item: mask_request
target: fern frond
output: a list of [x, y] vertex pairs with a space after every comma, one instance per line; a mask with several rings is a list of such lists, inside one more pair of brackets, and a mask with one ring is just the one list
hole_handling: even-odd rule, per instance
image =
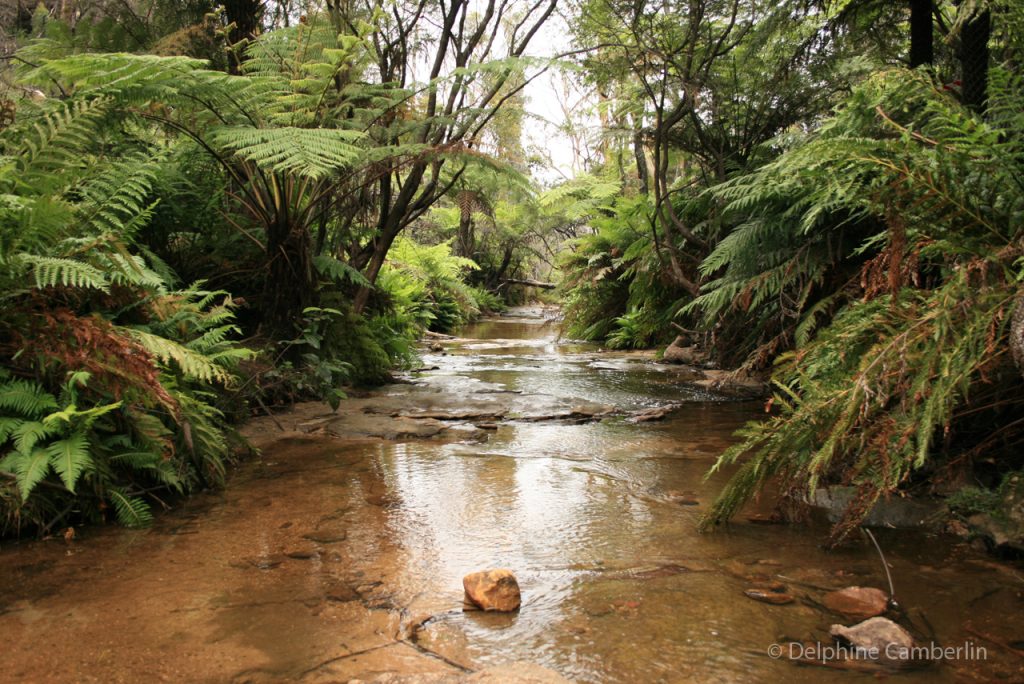
[[202, 381], [226, 384], [231, 381], [231, 374], [226, 370], [201, 353], [163, 337], [134, 328], [122, 328], [126, 333], [133, 338], [145, 349], [165, 364], [173, 361], [185, 377]]
[[130, 528], [139, 528], [148, 527], [153, 522], [153, 516], [148, 504], [140, 498], [132, 496], [119, 489], [112, 489], [108, 491], [108, 496], [112, 503], [118, 520], [124, 526]]
[[49, 456], [43, 448], [34, 448], [31, 452], [25, 453], [20, 451], [13, 454], [6, 460], [7, 465], [12, 469], [16, 476], [16, 481], [23, 501], [27, 500], [37, 486], [48, 474], [50, 467], [50, 461]]
[[66, 258], [42, 256], [29, 254], [20, 254], [17, 258], [30, 266], [37, 287], [42, 288], [59, 286], [95, 289], [105, 292], [109, 292], [109, 281], [103, 272], [94, 266], [81, 261]]
[[325, 178], [350, 166], [360, 158], [360, 148], [355, 144], [364, 137], [360, 132], [336, 129], [310, 129], [289, 127], [261, 128], [236, 126], [215, 128], [210, 133], [210, 139], [218, 146], [231, 151], [240, 157], [272, 171], [316, 179]]
[[0, 384], [0, 410], [17, 412], [26, 418], [37, 418], [41, 417], [50, 411], [59, 408], [56, 398], [45, 390], [41, 385], [35, 382], [24, 380], [11, 380]]
[[89, 443], [84, 434], [76, 433], [70, 437], [52, 442], [45, 447], [45, 451], [49, 458], [50, 464], [70, 491], [74, 492], [76, 483], [83, 473], [93, 465], [89, 450]]

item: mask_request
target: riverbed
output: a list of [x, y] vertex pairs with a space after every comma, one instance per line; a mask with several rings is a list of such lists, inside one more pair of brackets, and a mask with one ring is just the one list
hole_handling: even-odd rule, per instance
[[[856, 585], [889, 589], [880, 558], [865, 538], [831, 552], [821, 548], [827, 525], [764, 525], [742, 516], [725, 529], [700, 535], [697, 523], [728, 475], [704, 476], [741, 424], [763, 414], [763, 403], [730, 400], [680, 382], [674, 370], [647, 355], [610, 352], [561, 339], [552, 310], [533, 307], [483, 321], [423, 352], [422, 367], [401, 383], [353, 397], [338, 415], [321, 405], [304, 405], [274, 418], [257, 418], [245, 429], [261, 453], [238, 466], [225, 490], [194, 496], [143, 530], [97, 527], [78, 530], [76, 537], [0, 545], [0, 681], [185, 681], [238, 682], [371, 680], [385, 673], [457, 675], [512, 661], [537, 663], [579, 682], [869, 682], [878, 672], [801, 663], [768, 655], [773, 644], [830, 642], [829, 625], [853, 623], [821, 605], [826, 591]], [[887, 557], [900, 608], [895, 614], [923, 642], [976, 648], [965, 656], [884, 675], [904, 682], [1020, 680], [1024, 661], [1024, 574], [949, 535], [882, 529], [876, 533]], [[492, 566], [509, 568], [518, 576], [524, 603], [516, 614], [463, 611], [461, 577]], [[781, 584], [793, 603], [772, 606], [744, 596], [746, 588]], [[647, 409], [677, 406], [663, 421], [634, 422]]]

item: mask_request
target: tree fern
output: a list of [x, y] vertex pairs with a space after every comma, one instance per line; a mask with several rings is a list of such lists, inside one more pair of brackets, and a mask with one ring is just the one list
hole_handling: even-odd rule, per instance
[[[741, 442], [721, 456], [715, 469], [743, 460], [705, 522], [726, 521], [767, 481], [781, 477], [785, 490], [808, 498], [816, 487], [838, 481], [855, 486], [857, 494], [834, 531], [833, 540], [844, 537], [864, 518], [874, 501], [906, 484], [916, 470], [933, 465], [940, 436], [948, 449], [957, 435], [971, 432], [970, 422], [959, 415], [982, 415], [992, 395], [1010, 397], [995, 403], [1005, 412], [1016, 404], [1021, 375], [1006, 371], [1009, 315], [1020, 294], [1020, 262], [1017, 258], [1024, 208], [1020, 130], [1001, 128], [999, 119], [982, 121], [918, 73], [886, 72], [869, 79], [822, 130], [753, 176], [721, 188], [733, 209], [752, 216], [745, 230], [723, 242], [704, 268], [719, 275], [697, 305], [718, 316], [731, 306], [759, 313], [790, 307], [798, 350], [782, 356], [775, 375], [779, 415], [743, 429]], [[813, 300], [798, 290], [807, 284], [822, 287], [822, 273], [852, 259], [858, 269]], [[766, 256], [762, 238], [750, 238], [765, 225], [777, 225], [790, 252]], [[857, 220], [878, 228], [861, 232], [857, 243], [838, 241]], [[983, 434], [959, 458], [963, 463], [992, 441]], [[1024, 90], [995, 92], [993, 101], [1023, 101]], [[995, 432], [1012, 441], [1018, 420]], [[796, 199], [789, 205], [776, 203], [780, 190]]]
[[284, 127], [270, 129], [250, 127], [221, 127], [211, 130], [210, 139], [221, 148], [229, 150], [240, 157], [272, 171], [316, 179], [324, 178], [352, 165], [360, 157], [360, 148], [354, 144], [364, 136], [359, 132], [335, 129], [311, 129]]

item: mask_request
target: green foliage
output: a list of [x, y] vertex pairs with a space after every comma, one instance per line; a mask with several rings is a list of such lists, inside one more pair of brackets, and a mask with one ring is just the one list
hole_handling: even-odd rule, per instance
[[[823, 483], [839, 481], [856, 486], [860, 492], [833, 533], [838, 540], [856, 526], [875, 501], [907, 483], [914, 472], [932, 466], [938, 447], [969, 430], [970, 420], [958, 416], [977, 413], [1002, 392], [1019, 396], [1020, 372], [1008, 364], [1009, 320], [1024, 279], [1017, 248], [1024, 219], [1024, 173], [1019, 110], [1024, 94], [1014, 79], [992, 94], [995, 111], [1015, 111], [1012, 116], [981, 120], [919, 74], [894, 71], [879, 73], [854, 92], [845, 107], [822, 130], [783, 155], [760, 174], [722, 189], [736, 210], [750, 211], [758, 219], [777, 211], [770, 197], [780, 180], [804, 185], [789, 229], [793, 237], [780, 254], [753, 253], [757, 241], [734, 241], [707, 268], [727, 268], [715, 290], [745, 291], [748, 309], [765, 308], [786, 293], [805, 329], [822, 308], [791, 293], [813, 275], [804, 270], [796, 283], [786, 279], [811, 261], [804, 246], [817, 243], [816, 235], [836, 230], [835, 222], [863, 221], [877, 227], [830, 261], [861, 257], [859, 277], [841, 293], [824, 289], [817, 296], [845, 303], [832, 321], [815, 334], [800, 332], [797, 351], [782, 356], [775, 377], [779, 415], [743, 430], [744, 440], [721, 456], [716, 469], [749, 455], [711, 511], [708, 522], [725, 521], [770, 478], [781, 477], [787, 492], [809, 492]], [[1000, 439], [1011, 439], [1013, 423], [1000, 431]], [[728, 304], [705, 298], [704, 306], [732, 306]]]
[[678, 307], [681, 295], [671, 282], [652, 244], [651, 225], [652, 207], [646, 196], [618, 200], [611, 215], [599, 213], [589, 219], [595, 232], [570, 241], [570, 251], [563, 258], [566, 326], [568, 334], [574, 338], [606, 342], [611, 348], [635, 348], [646, 347], [674, 336], [669, 324]]
[[1002, 515], [1002, 497], [999, 491], [975, 486], [967, 486], [960, 489], [948, 498], [946, 503], [951, 512], [965, 518], [978, 513], [986, 514], [998, 518]]
[[27, 528], [49, 531], [73, 515], [99, 519], [109, 509], [127, 526], [149, 523], [151, 496], [162, 491], [181, 492], [222, 481], [230, 455], [229, 430], [213, 405], [212, 388], [231, 383], [233, 368], [249, 353], [233, 344], [232, 300], [222, 292], [203, 291], [199, 286], [174, 291], [164, 266], [137, 247], [136, 236], [151, 215], [153, 179], [163, 156], [130, 149], [96, 154], [110, 123], [107, 102], [25, 104], [19, 124], [0, 133], [0, 148], [11, 162], [0, 167], [0, 282], [5, 311], [0, 330], [4, 358], [0, 374], [0, 534]]
[[382, 285], [410, 320], [423, 324], [426, 329], [449, 333], [481, 313], [475, 290], [464, 282], [464, 273], [478, 269], [477, 265], [470, 259], [453, 255], [450, 244], [442, 243], [431, 246], [422, 245], [404, 237], [397, 240], [389, 254], [389, 262], [382, 276]]

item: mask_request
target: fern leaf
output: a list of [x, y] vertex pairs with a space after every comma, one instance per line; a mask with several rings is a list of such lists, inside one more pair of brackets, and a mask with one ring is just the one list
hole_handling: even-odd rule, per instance
[[332, 279], [339, 282], [348, 281], [356, 285], [364, 287], [372, 287], [372, 285], [359, 270], [340, 260], [330, 256], [324, 255], [319, 255], [314, 257], [313, 262], [319, 273]]
[[228, 383], [231, 379], [230, 373], [201, 353], [192, 350], [182, 345], [155, 334], [132, 328], [123, 329], [145, 349], [164, 363], [174, 362], [186, 377], [206, 382]]
[[149, 506], [140, 498], [131, 496], [118, 489], [110, 489], [109, 494], [119, 522], [126, 527], [133, 528], [140, 528], [149, 526], [154, 520]]
[[11, 460], [10, 464], [15, 474], [18, 487], [23, 501], [27, 500], [39, 482], [43, 480], [49, 471], [50, 465], [49, 456], [43, 448], [35, 448], [29, 454], [17, 453]]
[[109, 292], [109, 284], [105, 275], [97, 268], [87, 263], [71, 259], [27, 254], [21, 254], [18, 258], [31, 266], [37, 288], [53, 287], [58, 285], [90, 289], [97, 289], [105, 292]]
[[250, 127], [220, 127], [211, 132], [211, 139], [219, 146], [232, 151], [240, 157], [277, 172], [290, 173], [315, 179], [323, 178], [352, 165], [359, 157], [360, 149], [354, 144], [364, 136], [359, 132], [335, 129], [309, 129], [286, 127], [269, 129]]
[[38, 383], [20, 380], [14, 380], [0, 385], [0, 410], [11, 410], [29, 418], [39, 417], [52, 410], [58, 408], [58, 403], [55, 397], [49, 393]]
[[59, 427], [47, 424], [40, 421], [23, 421], [13, 429], [11, 434], [13, 438], [16, 450], [24, 454], [29, 453], [41, 440], [59, 433]]
[[88, 439], [82, 434], [76, 434], [68, 438], [56, 441], [48, 445], [45, 450], [50, 459], [50, 463], [70, 491], [74, 492], [75, 486], [82, 473], [92, 465], [92, 460], [89, 453]]

